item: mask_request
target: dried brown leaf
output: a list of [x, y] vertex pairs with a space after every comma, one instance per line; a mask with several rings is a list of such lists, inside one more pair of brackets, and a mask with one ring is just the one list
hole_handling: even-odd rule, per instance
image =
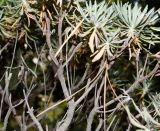
[[96, 33], [96, 29], [95, 28], [91, 35], [89, 41], [89, 43], [88, 43], [92, 53], [94, 52], [94, 41]]
[[98, 52], [97, 55], [93, 58], [92, 62], [95, 62], [100, 59], [103, 55], [105, 51], [106, 47], [105, 45], [104, 47], [102, 47], [100, 51], [99, 50], [99, 54]]

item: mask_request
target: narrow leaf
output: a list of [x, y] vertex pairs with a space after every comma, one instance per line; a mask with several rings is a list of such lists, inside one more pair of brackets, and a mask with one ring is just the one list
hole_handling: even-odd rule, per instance
[[101, 49], [99, 52], [100, 53], [96, 53], [98, 54], [93, 58], [92, 62], [95, 62], [101, 58], [104, 53], [106, 46], [105, 46], [102, 48]]
[[108, 56], [113, 56], [109, 48], [109, 43], [106, 43], [106, 48]]
[[91, 35], [89, 41], [89, 43], [88, 43], [92, 53], [94, 52], [94, 42], [96, 31], [96, 30], [95, 28]]

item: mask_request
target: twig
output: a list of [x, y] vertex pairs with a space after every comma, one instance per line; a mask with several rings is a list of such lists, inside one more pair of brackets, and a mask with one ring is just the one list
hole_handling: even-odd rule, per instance
[[[63, 43], [58, 50], [55, 55], [56, 58], [64, 46], [68, 41], [75, 33], [82, 24], [84, 20], [83, 18], [79, 23], [71, 33]], [[87, 15], [88, 15], [88, 14], [87, 13]]]
[[11, 44], [8, 42], [0, 51], [0, 56], [4, 50], [8, 48], [7, 47]]
[[125, 92], [130, 93], [137, 88], [138, 84], [142, 82], [150, 77], [155, 74], [159, 67], [159, 63], [157, 63], [153, 70], [147, 75], [143, 77], [137, 79], [132, 85], [133, 86], [129, 86], [131, 87]]
[[36, 125], [39, 130], [39, 131], [43, 131], [43, 129], [41, 125], [33, 113], [33, 108], [30, 108], [28, 102], [28, 96], [26, 96], [26, 94], [24, 90], [23, 91], [24, 95], [26, 104], [28, 109], [28, 113]]
[[103, 123], [103, 119], [100, 118], [99, 121], [99, 123], [95, 131], [99, 131], [101, 128]]

